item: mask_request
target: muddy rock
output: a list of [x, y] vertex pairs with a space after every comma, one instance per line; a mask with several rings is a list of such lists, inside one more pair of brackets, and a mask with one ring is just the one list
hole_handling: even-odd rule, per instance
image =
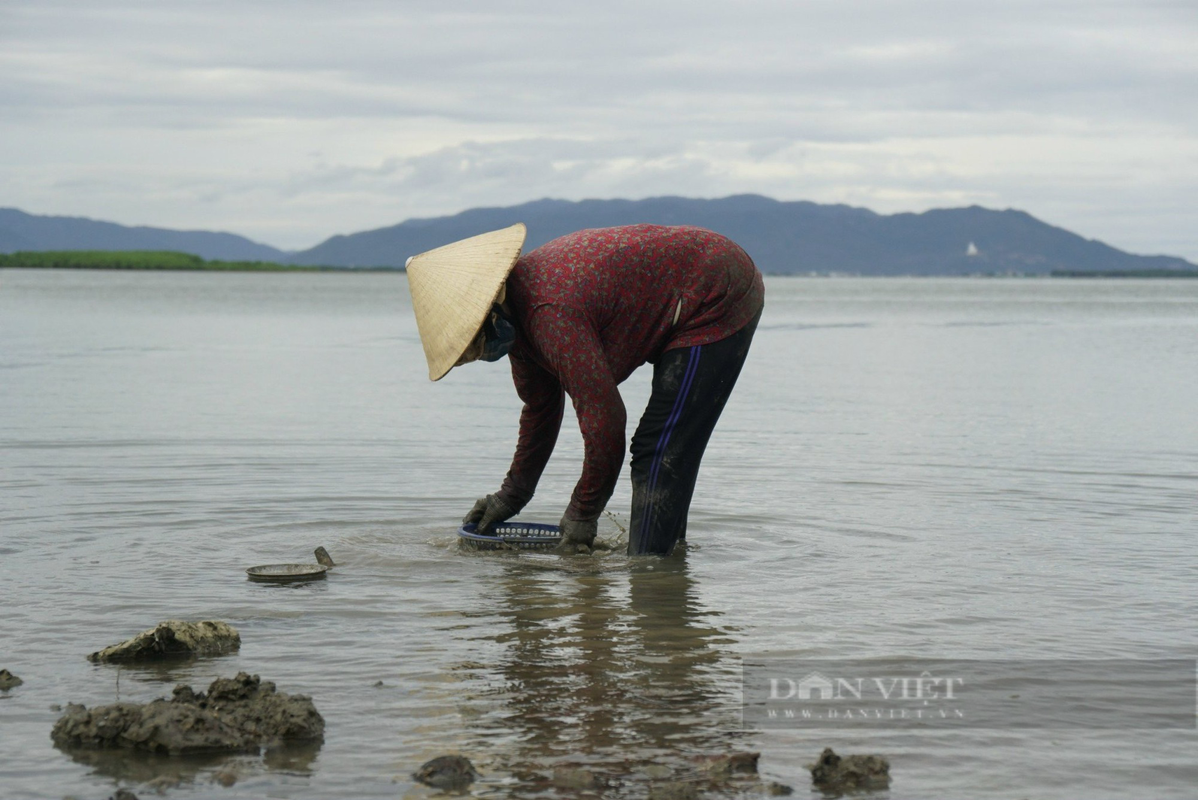
[[413, 779], [430, 786], [443, 789], [461, 789], [469, 785], [479, 776], [468, 758], [457, 755], [446, 755], [432, 759], [424, 764], [412, 775]]
[[211, 781], [227, 788], [235, 785], [239, 777], [238, 773], [232, 769], [224, 769], [214, 773]]
[[122, 788], [117, 790], [115, 794], [111, 796], [108, 800], [139, 800], [137, 796], [132, 791]]
[[224, 622], [214, 621], [190, 622], [170, 619], [122, 643], [105, 648], [88, 656], [88, 660], [94, 663], [140, 661], [191, 655], [217, 655], [237, 650], [240, 644], [240, 636], [236, 629]]
[[603, 778], [588, 769], [571, 767], [556, 767], [553, 772], [552, 782], [557, 788], [572, 790], [582, 790], [602, 788], [606, 783]]
[[[168, 790], [175, 789], [182, 785], [185, 781], [183, 775], [176, 773], [170, 773], [172, 774], [158, 775], [145, 782], [145, 788], [151, 790], [156, 794], [161, 795], [165, 794]], [[194, 782], [194, 775], [191, 775], [186, 782]]]
[[736, 775], [757, 775], [760, 752], [741, 752], [703, 758], [699, 764], [701, 770], [714, 779], [726, 779]]
[[693, 784], [679, 781], [673, 781], [653, 784], [649, 787], [648, 800], [696, 800], [700, 796], [697, 786]]
[[235, 678], [214, 680], [206, 695], [183, 685], [176, 686], [171, 700], [156, 700], [146, 704], [120, 703], [88, 709], [83, 705], [71, 704], [55, 725], [51, 735], [55, 745], [64, 750], [124, 748], [171, 755], [213, 752], [257, 752], [261, 746], [282, 741], [308, 741], [323, 737], [324, 721], [308, 696], [278, 693], [273, 683], [241, 672]]
[[51, 736], [56, 746], [63, 750], [127, 748], [157, 753], [186, 754], [218, 751], [247, 752], [258, 750], [252, 737], [211, 713], [194, 705], [176, 703], [172, 701], [157, 700], [147, 704], [120, 703], [88, 709], [84, 705], [71, 704], [53, 728]]
[[23, 680], [6, 669], [0, 669], [0, 691], [8, 691], [13, 688], [22, 684]]
[[845, 790], [886, 788], [889, 783], [889, 763], [885, 758], [875, 755], [853, 755], [842, 757], [838, 755], [830, 748], [825, 748], [816, 763], [808, 767], [812, 774], [813, 783], [819, 788], [838, 791]]

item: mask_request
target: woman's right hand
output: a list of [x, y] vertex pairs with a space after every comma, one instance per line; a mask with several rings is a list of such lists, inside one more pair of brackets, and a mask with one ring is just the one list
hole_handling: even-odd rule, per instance
[[491, 525], [504, 522], [519, 513], [495, 494], [490, 494], [477, 500], [472, 508], [462, 521], [466, 523], [476, 523], [476, 533], [485, 535]]

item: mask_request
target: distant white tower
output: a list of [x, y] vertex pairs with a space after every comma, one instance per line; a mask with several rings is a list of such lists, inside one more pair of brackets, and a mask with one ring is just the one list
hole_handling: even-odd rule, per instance
[[970, 241], [967, 246], [966, 255], [969, 257], [977, 256], [980, 252], [973, 241]]

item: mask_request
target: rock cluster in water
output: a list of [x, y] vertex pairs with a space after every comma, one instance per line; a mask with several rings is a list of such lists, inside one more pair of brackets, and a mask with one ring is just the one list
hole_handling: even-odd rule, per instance
[[649, 800], [696, 800], [699, 796], [699, 789], [695, 784], [681, 781], [670, 781], [650, 785], [648, 796]]
[[478, 776], [471, 761], [466, 757], [458, 755], [446, 755], [434, 758], [423, 764], [412, 776], [416, 780], [427, 785], [443, 789], [460, 789], [464, 788], [474, 781]]
[[217, 655], [237, 650], [240, 645], [240, 636], [236, 629], [226, 623], [218, 621], [189, 622], [170, 619], [124, 642], [105, 648], [88, 656], [88, 660], [94, 663], [150, 660], [189, 655]]
[[0, 691], [7, 691], [22, 684], [23, 680], [6, 669], [0, 669]]
[[55, 745], [64, 750], [125, 748], [148, 752], [174, 754], [226, 752], [257, 752], [261, 746], [281, 741], [303, 741], [323, 738], [324, 721], [308, 696], [279, 693], [272, 682], [260, 680], [258, 676], [239, 673], [234, 679], [215, 679], [206, 693], [197, 693], [187, 685], [177, 685], [170, 700], [159, 699], [146, 704], [120, 703], [88, 709], [83, 705], [71, 704], [55, 725], [51, 735]]
[[842, 757], [838, 755], [830, 748], [825, 748], [816, 763], [809, 766], [814, 784], [820, 789], [840, 791], [862, 789], [874, 789], [885, 788], [889, 783], [889, 762], [879, 755], [853, 755]]
[[[639, 795], [650, 800], [697, 800], [704, 797], [788, 796], [794, 793], [792, 787], [776, 782], [761, 780], [758, 770], [760, 752], [730, 752], [720, 754], [693, 756], [688, 763], [672, 766], [651, 761], [629, 760], [614, 764], [598, 765], [578, 762], [560, 763], [552, 767], [551, 775], [544, 765], [526, 764], [512, 775], [530, 795], [552, 793], [561, 796], [606, 796], [609, 791], [623, 795], [627, 789], [644, 789]], [[412, 777], [429, 784], [421, 774], [442, 759], [434, 759]]]
[[560, 766], [553, 769], [552, 783], [556, 788], [574, 791], [602, 789], [607, 783], [605, 778], [589, 769], [581, 767]]
[[719, 779], [727, 779], [734, 775], [756, 775], [758, 771], [758, 764], [761, 754], [757, 752], [736, 752], [730, 754], [706, 757], [700, 760], [700, 766], [703, 772], [712, 778]]

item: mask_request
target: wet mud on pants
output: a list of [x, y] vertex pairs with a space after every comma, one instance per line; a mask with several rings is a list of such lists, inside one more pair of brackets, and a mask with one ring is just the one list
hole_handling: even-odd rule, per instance
[[745, 361], [761, 312], [736, 334], [711, 344], [667, 350], [655, 365], [651, 397], [631, 442], [632, 512], [628, 550], [629, 555], [669, 554], [678, 541], [685, 538], [688, 514], [703, 453]]

